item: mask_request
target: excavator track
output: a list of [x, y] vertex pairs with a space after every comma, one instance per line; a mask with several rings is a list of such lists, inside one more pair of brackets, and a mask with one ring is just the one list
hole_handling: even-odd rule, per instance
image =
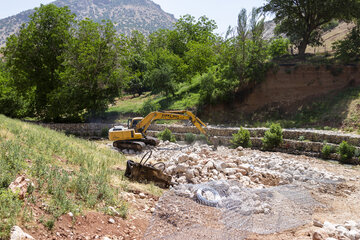
[[147, 145], [157, 146], [160, 142], [157, 138], [147, 136], [146, 138], [140, 139], [139, 140]]
[[114, 143], [113, 141], [113, 146], [121, 150], [126, 149], [131, 149], [135, 151], [141, 151], [145, 148], [146, 144], [144, 142], [140, 141], [115, 141]]

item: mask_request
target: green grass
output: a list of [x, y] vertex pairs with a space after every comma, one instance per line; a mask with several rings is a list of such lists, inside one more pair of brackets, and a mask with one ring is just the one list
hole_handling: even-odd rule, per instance
[[141, 116], [143, 111], [142, 110], [143, 104], [150, 99], [152, 103], [160, 105], [160, 110], [182, 110], [186, 109], [191, 110], [195, 110], [199, 102], [200, 95], [198, 92], [200, 83], [199, 78], [193, 78], [192, 82], [181, 83], [178, 88], [174, 95], [164, 96], [160, 94], [156, 95], [152, 95], [149, 92], [137, 97], [126, 96], [118, 100], [114, 105], [109, 108], [103, 116], [100, 116], [105, 120], [110, 120], [123, 123], [127, 122], [127, 117]]
[[[35, 184], [35, 188], [30, 190], [25, 199], [30, 200], [35, 204], [44, 204], [47, 216], [44, 225], [51, 230], [58, 217], [70, 211], [76, 214], [88, 209], [103, 209], [110, 205], [121, 210], [123, 216], [127, 215], [128, 204], [120, 196], [117, 192], [136, 188], [140, 188], [148, 192], [154, 191], [152, 186], [131, 183], [123, 177], [123, 171], [116, 170], [119, 166], [125, 170], [125, 158], [120, 154], [101, 144], [80, 139], [39, 126], [11, 119], [0, 114], [0, 220], [0, 239], [8, 237], [10, 228], [22, 218], [28, 218], [27, 214], [23, 214], [25, 210], [24, 202], [19, 200], [14, 194], [7, 190], [9, 184], [22, 174], [27, 176]], [[121, 188], [126, 185], [126, 189]]]
[[107, 111], [107, 113], [118, 113], [122, 114], [137, 113], [141, 108], [143, 103], [147, 100], [153, 98], [149, 93], [136, 97], [134, 97], [128, 96], [117, 101], [115, 105], [110, 107]]

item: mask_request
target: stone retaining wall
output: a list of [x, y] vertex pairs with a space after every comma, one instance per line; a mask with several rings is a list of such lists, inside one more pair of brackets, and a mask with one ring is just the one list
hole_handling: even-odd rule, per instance
[[[300, 129], [284, 129], [283, 132], [284, 142], [276, 151], [294, 154], [302, 154], [310, 156], [319, 157], [321, 156], [321, 151], [325, 143], [334, 147], [337, 147], [343, 140], [355, 146], [360, 152], [360, 135], [347, 134], [329, 131]], [[41, 123], [40, 125], [50, 128], [54, 130], [61, 131], [79, 136], [88, 137], [106, 137], [109, 129], [115, 125], [113, 124], [98, 123], [68, 124], [45, 124]], [[202, 139], [199, 131], [196, 127], [190, 126], [159, 124], [153, 124], [149, 127], [148, 134], [150, 136], [156, 136], [157, 133], [167, 128], [173, 132], [178, 140], [185, 140], [186, 133], [193, 133], [198, 139]], [[237, 132], [240, 128], [231, 128], [211, 127], [211, 126], [206, 129], [209, 136], [209, 139], [212, 144], [216, 143], [220, 145], [231, 145], [232, 134]], [[245, 128], [250, 131], [253, 148], [261, 149], [262, 144], [261, 139], [268, 128]], [[339, 160], [339, 155], [337, 154], [331, 154], [329, 158]], [[359, 160], [353, 159], [354, 164]]]
[[109, 129], [114, 126], [114, 124], [100, 123], [75, 123], [71, 124], [65, 123], [37, 123], [40, 125], [57, 131], [61, 131], [66, 133], [84, 137], [99, 137], [101, 136], [106, 137]]
[[[283, 136], [284, 140], [282, 145], [275, 149], [274, 151], [300, 155], [305, 155], [313, 157], [321, 157], [322, 153], [321, 152], [325, 144], [329, 145], [335, 148], [343, 141], [346, 141], [356, 147], [359, 152], [360, 150], [360, 135], [347, 134], [329, 131], [298, 129], [283, 129]], [[240, 128], [215, 128], [209, 127], [207, 130], [210, 142], [214, 144], [216, 142], [220, 145], [231, 145], [232, 134], [236, 133]], [[173, 125], [152, 125], [151, 130], [147, 132], [149, 135], [154, 136], [160, 131], [162, 131], [166, 128], [170, 129], [175, 135], [178, 140], [185, 140], [185, 134], [189, 132], [200, 136], [197, 127], [184, 127]], [[261, 139], [268, 128], [247, 128], [250, 132], [252, 144], [252, 148], [261, 149], [262, 145]], [[327, 158], [335, 160], [340, 160], [340, 156], [336, 153], [333, 153]], [[359, 164], [359, 159], [354, 158], [350, 161], [354, 164]], [[299, 140], [300, 137], [303, 140]], [[216, 141], [214, 138], [216, 136]]]
[[[299, 140], [300, 136], [305, 140], [316, 142], [322, 142], [326, 141], [328, 143], [339, 144], [343, 141], [346, 141], [351, 144], [355, 146], [360, 147], [360, 135], [340, 133], [338, 132], [318, 130], [298, 129], [283, 129], [283, 135], [284, 139]], [[191, 126], [169, 125], [164, 124], [160, 125], [154, 124], [149, 127], [149, 130], [154, 131], [162, 131], [166, 128], [170, 129], [174, 133], [188, 133], [199, 134], [199, 130], [195, 127]], [[209, 136], [230, 137], [240, 129], [238, 128], [229, 128], [209, 127], [205, 130], [207, 130]], [[269, 130], [266, 128], [245, 128], [250, 131], [251, 137], [258, 138], [263, 137], [266, 130]]]

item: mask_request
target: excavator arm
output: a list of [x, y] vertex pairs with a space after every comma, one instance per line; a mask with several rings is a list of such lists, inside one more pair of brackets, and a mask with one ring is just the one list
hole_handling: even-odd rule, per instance
[[149, 114], [136, 125], [135, 130], [136, 131], [145, 134], [148, 128], [151, 124], [153, 121], [161, 119], [164, 120], [189, 120], [194, 124], [192, 125], [196, 126], [199, 131], [205, 135], [207, 135], [207, 134], [204, 128], [206, 125], [190, 111], [182, 110], [180, 111], [174, 111], [156, 112], [152, 112]]

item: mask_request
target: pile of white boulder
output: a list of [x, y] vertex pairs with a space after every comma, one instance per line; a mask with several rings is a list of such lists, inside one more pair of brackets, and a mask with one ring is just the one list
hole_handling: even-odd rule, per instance
[[307, 163], [291, 158], [292, 156], [274, 152], [264, 152], [253, 150], [244, 150], [241, 146], [236, 149], [231, 149], [220, 145], [215, 151], [211, 146], [204, 144], [196, 143], [192, 145], [182, 145], [166, 141], [162, 141], [153, 151], [151, 163], [164, 162], [166, 166], [165, 172], [173, 177], [173, 181], [180, 184], [191, 183], [196, 184], [216, 180], [239, 180], [245, 187], [260, 188], [264, 188], [264, 177], [278, 181], [276, 185], [281, 185], [291, 183], [306, 183], [306, 185], [314, 185], [320, 182], [329, 183], [343, 181], [344, 177], [332, 174], [326, 171], [317, 169], [312, 167]]
[[313, 239], [318, 240], [322, 239], [331, 240], [341, 239], [346, 240], [359, 240], [360, 238], [360, 221], [358, 222], [352, 220], [348, 221], [347, 221], [343, 224], [334, 224], [327, 221], [326, 221], [322, 224], [318, 225], [318, 227], [322, 227], [319, 230], [314, 233], [313, 238]]

